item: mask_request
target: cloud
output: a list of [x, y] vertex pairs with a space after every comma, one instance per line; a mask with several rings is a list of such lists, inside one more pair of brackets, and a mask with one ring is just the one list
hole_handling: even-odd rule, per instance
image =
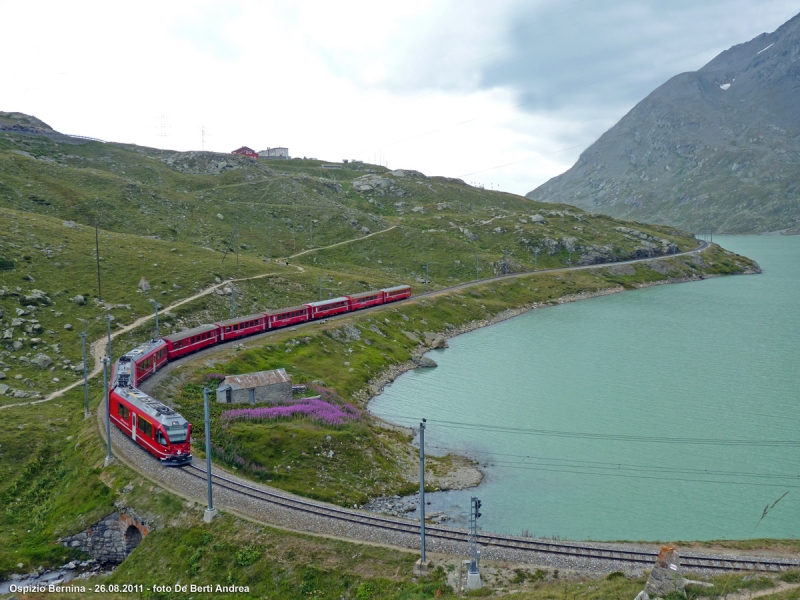
[[239, 4], [231, 0], [216, 0], [209, 3], [194, 3], [186, 5], [186, 11], [174, 20], [170, 31], [174, 37], [188, 42], [195, 48], [220, 60], [233, 61], [240, 57], [243, 51], [242, 47], [235, 43], [225, 35], [226, 26], [236, 21], [242, 12]]
[[479, 86], [484, 90], [498, 87], [514, 89], [519, 98], [519, 108], [526, 112], [544, 112], [559, 113], [577, 111], [586, 114], [604, 110], [619, 115], [671, 77], [683, 71], [697, 70], [722, 50], [776, 27], [786, 20], [788, 3], [781, 0], [766, 0], [757, 3], [747, 0], [709, 0], [700, 3], [688, 0], [674, 0], [670, 3], [635, 0], [582, 0], [567, 11], [560, 4], [519, 5], [509, 24], [508, 33], [511, 49], [482, 68]]
[[[67, 3], [45, 0], [35, 4], [0, 0], [5, 22], [21, 25], [6, 28], [0, 39], [0, 53], [10, 57], [7, 77], [0, 79], [1, 110], [17, 110], [35, 115], [59, 130], [105, 139], [186, 150], [201, 147], [201, 127], [205, 126], [205, 148], [225, 152], [244, 144], [258, 149], [286, 144], [293, 155], [389, 161], [390, 166], [411, 168], [438, 175], [461, 176], [522, 194], [569, 167], [583, 150], [657, 86], [679, 72], [698, 68], [724, 49], [779, 26], [795, 13], [794, 0], [719, 0], [659, 2], [652, 0], [495, 0], [437, 0], [306, 2], [298, 3], [140, 0], [135, 5], [88, 0]], [[37, 42], [31, 46], [29, 29], [22, 25], [36, 22]]]

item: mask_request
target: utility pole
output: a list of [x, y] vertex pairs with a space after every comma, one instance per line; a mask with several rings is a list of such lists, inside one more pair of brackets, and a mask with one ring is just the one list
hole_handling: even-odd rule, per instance
[[155, 310], [155, 338], [153, 339], [157, 339], [160, 337], [159, 334], [159, 318], [158, 311], [159, 305], [156, 300], [151, 300], [154, 306]]
[[210, 439], [210, 421], [209, 410], [208, 387], [203, 387], [204, 399], [205, 423], [205, 446], [207, 469], [207, 486], [208, 506], [204, 513], [204, 522], [210, 523], [218, 511], [213, 508], [212, 485], [211, 454]]
[[425, 500], [424, 477], [424, 435], [426, 419], [423, 418], [420, 424], [420, 528], [421, 550], [421, 557], [417, 563], [418, 571], [425, 574], [430, 564], [426, 558], [425, 525]]
[[112, 363], [112, 348], [110, 328], [111, 317], [110, 313], [106, 315], [107, 327], [107, 353], [109, 362]]
[[104, 461], [104, 467], [106, 467], [113, 463], [115, 459], [112, 454], [111, 446], [110, 421], [110, 403], [108, 377], [108, 367], [109, 359], [104, 357], [103, 362], [104, 390], [106, 409], [107, 450], [107, 455]]
[[89, 397], [88, 378], [87, 369], [86, 346], [86, 333], [82, 332], [80, 336], [82, 340], [83, 373], [84, 377], [85, 397], [85, 417], [90, 417], [91, 413], [89, 407]]
[[100, 272], [100, 267], [99, 244], [99, 236], [98, 225], [97, 220], [95, 224], [96, 240], [96, 258], [97, 268], [98, 290], [98, 298], [101, 303], [102, 301], [101, 285]]

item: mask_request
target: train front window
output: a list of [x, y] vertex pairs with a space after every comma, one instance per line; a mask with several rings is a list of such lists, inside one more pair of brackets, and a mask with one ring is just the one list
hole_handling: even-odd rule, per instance
[[166, 426], [167, 435], [171, 444], [184, 443], [186, 440], [188, 433], [188, 423], [183, 425], [176, 425]]

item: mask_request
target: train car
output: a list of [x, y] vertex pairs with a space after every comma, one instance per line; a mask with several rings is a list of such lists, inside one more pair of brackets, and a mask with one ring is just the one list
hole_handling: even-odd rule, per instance
[[190, 445], [191, 426], [186, 419], [172, 409], [141, 391], [132, 387], [116, 387], [109, 393], [109, 417], [120, 430], [160, 460], [162, 464], [169, 466], [177, 466], [185, 464], [192, 460]]
[[411, 296], [411, 287], [407, 285], [401, 285], [388, 288], [381, 290], [384, 294], [384, 303], [387, 303], [404, 299]]
[[116, 363], [111, 380], [116, 383], [122, 376], [121, 386], [129, 385], [137, 388], [139, 383], [153, 374], [168, 361], [167, 344], [161, 339], [154, 339], [140, 345], [123, 355]]
[[349, 301], [347, 297], [339, 297], [322, 301], [307, 303], [309, 310], [309, 320], [324, 318], [349, 311]]
[[370, 291], [346, 296], [349, 304], [349, 310], [352, 311], [357, 310], [384, 303], [384, 293], [382, 289], [377, 291]]
[[272, 329], [304, 322], [309, 321], [309, 309], [307, 305], [297, 306], [270, 311], [266, 311], [264, 315], [268, 322], [268, 329]]
[[167, 346], [169, 360], [174, 360], [186, 354], [192, 353], [209, 346], [218, 343], [220, 334], [218, 325], [202, 325], [202, 326], [191, 329], [167, 336], [162, 338]]
[[266, 316], [262, 313], [251, 315], [227, 320], [216, 323], [220, 330], [220, 341], [227, 341], [241, 337], [263, 332], [268, 328]]

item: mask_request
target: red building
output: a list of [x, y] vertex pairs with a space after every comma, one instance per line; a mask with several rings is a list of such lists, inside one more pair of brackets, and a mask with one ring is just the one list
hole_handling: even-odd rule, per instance
[[233, 151], [232, 154], [236, 154], [245, 156], [253, 158], [258, 158], [259, 154], [249, 147], [243, 146], [238, 149]]

